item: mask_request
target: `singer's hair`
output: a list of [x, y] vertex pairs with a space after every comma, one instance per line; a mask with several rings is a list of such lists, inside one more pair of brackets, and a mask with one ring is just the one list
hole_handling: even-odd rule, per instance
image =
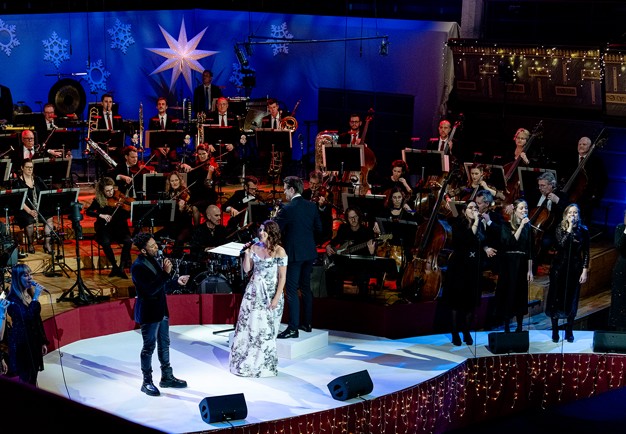
[[513, 230], [515, 231], [519, 228], [521, 221], [517, 216], [515, 212], [519, 204], [524, 203], [527, 205], [526, 201], [522, 199], [517, 199], [513, 204], [514, 210], [513, 208], [513, 213], [510, 220], [510, 224]]
[[576, 203], [572, 203], [567, 206], [564, 211], [562, 216], [562, 220], [560, 225], [563, 230], [566, 230], [568, 227], [567, 215], [571, 208], [576, 208], [578, 211], [579, 215], [577, 223], [573, 226], [581, 227], [585, 227], [582, 222], [581, 217], [581, 213], [580, 208]]
[[140, 232], [133, 238], [133, 242], [138, 249], [140, 250], [145, 249], [146, 246], [151, 238], [153, 238], [153, 235], [148, 232]]
[[24, 293], [27, 290], [32, 299], [34, 295], [34, 286], [27, 288], [22, 284], [22, 278], [24, 274], [31, 273], [31, 268], [27, 265], [22, 263], [18, 263], [12, 267], [11, 276], [11, 293], [12, 293], [23, 302], [25, 302]]
[[282, 245], [281, 233], [279, 225], [275, 222], [271, 220], [267, 220], [263, 222], [264, 229], [268, 236], [268, 243], [267, 248], [270, 253], [274, 252], [277, 246]]
[[296, 176], [287, 176], [283, 181], [286, 186], [286, 188], [294, 188], [295, 193], [302, 194], [304, 188], [302, 179]]
[[104, 189], [108, 186], [115, 186], [115, 182], [112, 178], [108, 177], [102, 177], [98, 182], [96, 186], [95, 199], [102, 208], [108, 204], [108, 199], [104, 193]]
[[467, 217], [466, 213], [468, 206], [472, 203], [477, 206], [476, 201], [472, 200], [458, 205], [457, 204], [458, 216], [459, 219], [466, 228], [470, 228], [472, 225], [474, 220], [471, 219]]

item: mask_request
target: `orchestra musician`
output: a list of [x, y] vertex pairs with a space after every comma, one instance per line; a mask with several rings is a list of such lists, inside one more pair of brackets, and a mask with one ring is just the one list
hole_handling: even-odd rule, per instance
[[201, 113], [209, 113], [212, 109], [212, 100], [222, 97], [222, 92], [219, 86], [212, 84], [213, 75], [212, 71], [207, 69], [202, 72], [202, 84], [198, 86], [194, 89], [193, 100], [193, 109], [196, 114]]
[[361, 144], [361, 131], [362, 121], [360, 115], [352, 113], [349, 118], [349, 130], [339, 134], [337, 141], [338, 144]]
[[[94, 225], [96, 241], [101, 247], [112, 268], [109, 277], [119, 277], [123, 279], [129, 279], [124, 269], [130, 267], [132, 241], [128, 221], [130, 214], [130, 204], [133, 199], [125, 196], [119, 190], [115, 190], [115, 181], [109, 177], [103, 177], [96, 184], [95, 198], [86, 210], [88, 216], [96, 218]], [[115, 255], [111, 246], [114, 241], [122, 245], [122, 249], [118, 266]]]
[[[330, 262], [333, 263], [339, 259], [344, 247], [364, 245], [363, 247], [350, 252], [351, 255], [370, 256], [374, 255], [376, 247], [374, 230], [363, 225], [364, 217], [360, 209], [355, 207], [345, 209], [345, 217], [347, 222], [341, 224], [338, 229], [336, 234], [326, 247], [326, 253]], [[344, 274], [345, 266], [334, 265], [326, 268], [326, 278], [328, 293], [332, 296], [340, 295], [343, 291]], [[356, 281], [360, 296], [368, 296], [370, 276], [374, 273], [370, 270], [362, 269], [356, 272], [355, 281]]]
[[279, 105], [277, 100], [273, 98], [269, 98], [267, 101], [267, 106], [268, 114], [262, 118], [262, 124], [261, 124], [263, 128], [270, 128], [276, 130], [281, 130], [281, 122], [282, 112], [279, 108]]
[[519, 157], [526, 165], [530, 165], [530, 161], [525, 152], [524, 153], [524, 148], [527, 142], [530, 137], [530, 133], [527, 129], [523, 128], [519, 128], [516, 132], [514, 136], [515, 147], [513, 155], [513, 161]]
[[253, 176], [245, 176], [243, 188], [235, 191], [227, 201], [223, 204], [222, 209], [231, 216], [227, 223], [227, 227], [232, 230], [236, 225], [238, 223], [242, 223], [236, 217], [247, 209], [248, 203], [252, 201], [257, 201], [258, 191], [258, 179]]
[[410, 206], [408, 202], [409, 197], [408, 197], [405, 189], [400, 186], [396, 186], [386, 191], [384, 205], [384, 214], [375, 217], [379, 217], [392, 220], [401, 220], [416, 221], [416, 212]]
[[[48, 189], [44, 181], [39, 177], [34, 174], [34, 165], [31, 159], [24, 159], [21, 168], [21, 172], [14, 181], [13, 185], [14, 189], [27, 188], [27, 197], [21, 210], [14, 216], [19, 227], [25, 231], [28, 253], [32, 254], [35, 253], [34, 243], [36, 242], [35, 234], [35, 230], [38, 230], [38, 222], [41, 220], [38, 212], [38, 205], [40, 192]], [[52, 229], [52, 217], [44, 216], [47, 222], [44, 226], [44, 253], [52, 253], [51, 240], [50, 233]]]
[[141, 164], [138, 161], [138, 150], [133, 146], [128, 146], [123, 149], [124, 163], [118, 165], [113, 171], [113, 176], [119, 191], [125, 195], [134, 198], [140, 197], [143, 192], [143, 173], [148, 173], [154, 171], [154, 167]]
[[13, 151], [11, 155], [12, 166], [18, 170], [22, 167], [23, 162], [27, 159], [33, 160], [32, 159], [48, 157], [61, 157], [62, 153], [59, 151], [50, 149], [44, 151], [40, 145], [35, 146], [35, 136], [33, 130], [23, 130], [21, 134], [21, 140], [22, 144]]
[[578, 154], [575, 161], [570, 161], [568, 172], [573, 175], [579, 164], [585, 159], [583, 168], [578, 175], [569, 191], [570, 201], [574, 201], [579, 205], [581, 214], [581, 220], [590, 225], [592, 221], [592, 212], [594, 208], [598, 207], [604, 195], [608, 182], [608, 177], [606, 168], [601, 158], [595, 153], [589, 154], [592, 149], [592, 140], [588, 137], [581, 137], [578, 142], [577, 146]]
[[383, 179], [380, 183], [380, 192], [386, 195], [388, 191], [396, 187], [400, 187], [407, 200], [411, 198], [413, 191], [406, 178], [409, 169], [407, 163], [403, 160], [400, 159], [392, 161], [391, 165], [391, 176]]
[[173, 171], [177, 171], [185, 173], [189, 171], [192, 167], [187, 164], [182, 163], [175, 148], [171, 148], [169, 144], [164, 144], [164, 146], [158, 148], [153, 152], [155, 153], [154, 162], [155, 168], [158, 173], [169, 173]]
[[504, 198], [503, 194], [498, 192], [496, 188], [487, 184], [486, 179], [489, 173], [485, 173], [485, 167], [481, 164], [474, 163], [470, 168], [469, 174], [470, 178], [468, 184], [464, 187], [460, 188], [456, 195], [459, 201], [463, 201], [474, 200], [476, 195], [479, 190], [487, 190], [493, 197], [497, 196], [500, 198]]
[[222, 213], [217, 205], [209, 205], [206, 209], [206, 219], [205, 223], [197, 226], [192, 232], [190, 242], [190, 251], [192, 260], [198, 262], [206, 259], [204, 256], [207, 251], [226, 243], [227, 231], [226, 227], [222, 225]]
[[[225, 128], [229, 127], [235, 132], [239, 132], [238, 118], [233, 113], [228, 111], [229, 105], [228, 99], [222, 96], [217, 99], [216, 104], [216, 110], [208, 114], [206, 119], [207, 123]], [[228, 143], [221, 144], [221, 148], [217, 152], [217, 159], [224, 164], [221, 169], [223, 178], [226, 177], [230, 178], [239, 172], [239, 160], [236, 147], [236, 143]], [[239, 134], [230, 134], [226, 137], [231, 137], [233, 142], [235, 138], [239, 137]], [[214, 142], [213, 147], [218, 146]], [[216, 152], [214, 147], [212, 152]]]
[[168, 106], [167, 103], [167, 99], [164, 97], [159, 97], [157, 100], [157, 116], [151, 118], [149, 123], [148, 130], [154, 131], [165, 130], [171, 130], [175, 129], [178, 122], [178, 120], [173, 118], [167, 114], [167, 110]]
[[171, 257], [180, 258], [182, 255], [185, 242], [191, 237], [193, 211], [190, 194], [184, 180], [178, 172], [175, 171], [167, 175], [165, 189], [165, 200], [174, 200], [176, 204], [174, 217], [174, 221], [156, 233], [154, 237], [169, 237], [175, 240]]
[[[436, 138], [431, 138], [427, 145], [427, 150], [444, 151], [447, 142], [448, 151], [448, 155], [452, 155], [455, 142], [453, 139], [450, 139], [450, 134], [452, 130], [452, 126], [450, 121], [445, 119], [439, 122], [438, 128], [438, 132], [439, 136]], [[458, 151], [454, 151], [455, 154]]]
[[[534, 226], [542, 228], [537, 235], [541, 237], [541, 241], [539, 251], [541, 255], [535, 259], [537, 263], [542, 263], [546, 260], [545, 255], [554, 245], [556, 226], [553, 222], [560, 217], [563, 213], [568, 204], [568, 200], [566, 194], [557, 189], [557, 182], [553, 172], [544, 172], [537, 178], [538, 188], [541, 195], [535, 207], [529, 214]], [[545, 208], [544, 213], [538, 214], [542, 208]], [[541, 221], [537, 221], [538, 217]]]
[[452, 243], [453, 253], [450, 259], [443, 283], [443, 299], [451, 309], [452, 343], [456, 346], [463, 345], [458, 331], [462, 332], [464, 342], [468, 345], [473, 345], [473, 339], [469, 331], [472, 323], [475, 311], [480, 304], [482, 294], [481, 263], [485, 235], [480, 224], [480, 215], [478, 206], [473, 200], [459, 206], [459, 215], [452, 225]]
[[333, 228], [333, 212], [332, 201], [333, 197], [331, 191], [323, 185], [323, 174], [319, 171], [312, 171], [309, 175], [309, 179], [308, 188], [304, 189], [302, 196], [305, 200], [310, 200], [314, 202], [318, 205], [318, 211], [322, 225], [322, 232], [316, 238], [316, 242], [318, 246], [324, 244], [332, 238]]
[[205, 210], [208, 205], [217, 203], [218, 196], [215, 190], [215, 184], [219, 177], [219, 165], [209, 156], [209, 147], [205, 144], [199, 144], [196, 149], [196, 158], [191, 168], [187, 174], [187, 181], [190, 195], [193, 199], [192, 203], [193, 207], [193, 221], [196, 226], [200, 224], [202, 211], [200, 210]]
[[101, 98], [101, 106], [99, 109], [99, 113], [100, 118], [97, 123], [97, 129], [103, 130], [116, 131], [121, 130], [121, 117], [114, 114], [113, 111], [113, 96], [108, 93], [104, 93]]
[[497, 316], [504, 321], [504, 332], [510, 332], [510, 319], [515, 316], [517, 324], [516, 332], [522, 331], [523, 316], [528, 313], [528, 298], [529, 282], [533, 282], [532, 234], [528, 212], [528, 204], [522, 199], [518, 199], [513, 203], [514, 211], [509, 222], [502, 225], [501, 232], [501, 246], [498, 254], [501, 258], [500, 267], [501, 272], [498, 279], [495, 298]]

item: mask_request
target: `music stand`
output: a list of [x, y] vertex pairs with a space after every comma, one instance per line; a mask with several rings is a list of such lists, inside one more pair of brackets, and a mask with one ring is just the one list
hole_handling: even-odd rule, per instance
[[45, 141], [45, 149], [53, 149], [72, 150], [79, 149], [80, 135], [80, 131], [54, 129]]
[[257, 227], [261, 225], [266, 220], [270, 219], [270, 214], [272, 210], [272, 207], [264, 202], [253, 201], [248, 203], [248, 222], [251, 222], [257, 224]]
[[[499, 165], [485, 164], [481, 164], [485, 172], [490, 172], [489, 176], [485, 176], [485, 180], [487, 181], [488, 185], [492, 186], [499, 191], [503, 191], [506, 189], [505, 174], [503, 166]], [[470, 173], [471, 167], [474, 163], [470, 162], [465, 162], [464, 165], [467, 178], [469, 183], [471, 179]]]
[[[23, 187], [22, 189], [4, 190], [0, 192], [0, 210], [5, 217], [5, 224], [7, 228], [9, 228], [11, 238], [13, 239], [13, 234], [12, 225], [10, 225], [10, 217], [14, 215], [21, 210], [24, 205], [28, 189]], [[7, 267], [11, 255], [6, 252], [2, 252], [6, 254], [7, 263], [0, 264], [3, 268]], [[4, 274], [3, 272], [2, 279]], [[2, 246], [3, 250], [4, 246]]]
[[[131, 202], [131, 221], [133, 226], [138, 229], [148, 225], [152, 231], [155, 226], [165, 226], [173, 222], [175, 213], [176, 203], [174, 200], [153, 200], [151, 201], [135, 201]], [[146, 225], [145, 222], [149, 222], [150, 224]]]
[[216, 126], [204, 124], [202, 127], [203, 131], [204, 142], [210, 144], [214, 145], [219, 143], [228, 144], [235, 144], [239, 143], [240, 133], [239, 129], [232, 126]]
[[342, 199], [343, 209], [352, 208], [359, 208], [368, 221], [373, 221], [378, 216], [384, 213], [385, 207], [385, 195], [370, 195], [372, 194], [360, 195], [343, 192], [342, 195]]
[[441, 176], [443, 172], [449, 172], [449, 156], [445, 155], [442, 151], [424, 150], [406, 148], [402, 150], [402, 159], [409, 167], [410, 174], [417, 175], [421, 179], [426, 179], [430, 176]]
[[166, 179], [165, 174], [161, 173], [143, 173], [143, 183], [144, 195], [147, 201], [162, 199], [163, 195], [165, 191], [166, 183]]
[[555, 170], [538, 168], [524, 167], [518, 167], [518, 175], [519, 177], [521, 194], [528, 205], [529, 210], [533, 208], [537, 205], [541, 195], [539, 191], [537, 178], [543, 173], [547, 172], [551, 172], [557, 180], [557, 174]]
[[0, 159], [0, 174], [2, 174], [2, 182], [3, 180], [5, 182], [9, 180], [11, 172], [12, 166], [12, 161], [9, 159]]
[[[65, 188], [67, 189], [49, 190], [44, 190], [40, 192], [37, 207], [38, 215], [43, 218], [44, 224], [48, 225], [47, 219], [55, 215], [62, 216], [70, 213], [71, 207], [71, 203], [78, 201], [80, 188]], [[55, 266], [56, 262], [54, 245], [51, 245], [52, 255], [50, 266], [44, 271], [44, 275], [52, 277], [58, 275], [55, 271]], [[57, 242], [59, 246], [63, 246], [63, 241], [57, 232], [50, 228], [51, 243]], [[65, 256], [63, 250], [63, 261], [57, 264], [69, 279], [70, 277], [66, 270], [73, 271], [65, 262]], [[62, 228], [62, 222], [59, 222], [60, 227]]]
[[50, 187], [65, 185], [70, 176], [71, 158], [63, 158], [61, 157], [53, 159], [47, 157], [45, 158], [36, 158], [32, 160], [34, 168], [33, 173], [35, 173], [46, 182], [48, 182]]
[[326, 168], [327, 171], [334, 171], [342, 173], [346, 171], [361, 171], [362, 166], [364, 166], [364, 145], [353, 145], [344, 147], [339, 145], [324, 145], [322, 149], [323, 155], [323, 164]]
[[257, 128], [255, 131], [257, 147], [258, 147], [260, 156], [264, 156], [271, 155], [270, 152], [282, 152], [284, 157], [289, 158], [291, 157], [292, 140], [292, 131], [288, 130], [277, 130], [266, 128]]
[[125, 145], [125, 132], [120, 130], [108, 130], [105, 129], [101, 130], [95, 130], [90, 132], [90, 139], [109, 150], [122, 149]]
[[183, 146], [186, 133], [182, 130], [153, 130], [151, 131], [146, 131], [145, 144], [146, 148], [155, 148], [163, 147], [167, 145], [173, 149]]

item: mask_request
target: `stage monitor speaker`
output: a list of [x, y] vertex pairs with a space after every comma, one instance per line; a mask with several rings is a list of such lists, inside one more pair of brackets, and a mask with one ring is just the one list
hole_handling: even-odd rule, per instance
[[371, 379], [367, 370], [361, 371], [339, 377], [328, 383], [328, 388], [334, 400], [343, 401], [371, 393], [373, 389], [373, 384]]
[[626, 332], [608, 331], [594, 331], [593, 342], [593, 351], [600, 353], [619, 353], [626, 354]]
[[241, 393], [237, 394], [227, 395], [209, 397], [205, 397], [199, 404], [200, 413], [203, 421], [209, 424], [219, 422], [245, 419], [248, 413], [244, 395]]
[[528, 352], [529, 348], [529, 335], [528, 331], [523, 331], [521, 332], [510, 333], [502, 332], [493, 332], [488, 334], [488, 350], [494, 354], [516, 353]]

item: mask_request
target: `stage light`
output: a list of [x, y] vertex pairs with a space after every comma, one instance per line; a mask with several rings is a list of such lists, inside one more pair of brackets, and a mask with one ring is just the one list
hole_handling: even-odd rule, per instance
[[245, 54], [239, 45], [240, 44], [235, 44], [234, 46], [234, 50], [237, 58], [242, 68], [242, 69], [248, 67], [249, 63], [247, 59]]
[[379, 50], [379, 54], [382, 56], [386, 56], [390, 53], [388, 53], [389, 47], [389, 43], [387, 38], [384, 38], [381, 40], [381, 44]]

